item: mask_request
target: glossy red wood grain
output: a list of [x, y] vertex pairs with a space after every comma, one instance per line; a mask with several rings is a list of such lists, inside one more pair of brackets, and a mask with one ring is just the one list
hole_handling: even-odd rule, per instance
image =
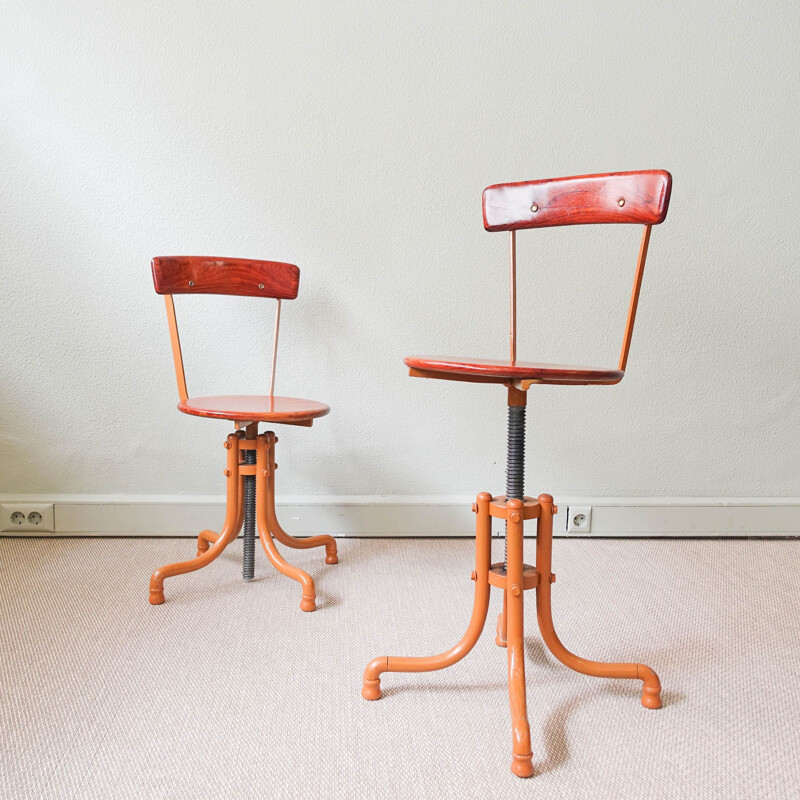
[[178, 409], [187, 414], [238, 421], [295, 422], [313, 419], [327, 415], [330, 410], [329, 406], [315, 401], [288, 397], [272, 396], [229, 395], [188, 398], [178, 404]]
[[440, 374], [443, 378], [449, 375], [458, 376], [466, 380], [487, 380], [499, 382], [531, 380], [539, 383], [558, 384], [613, 384], [619, 382], [625, 374], [622, 370], [567, 365], [516, 361], [513, 365], [507, 360], [499, 360], [436, 356], [409, 356], [404, 359], [404, 363], [413, 370]]
[[269, 261], [232, 258], [217, 258], [197, 256], [174, 256], [170, 257], [157, 257], [152, 260], [152, 272], [156, 292], [160, 294], [182, 294], [191, 293], [251, 296], [280, 299], [293, 299], [297, 296], [299, 284], [299, 268], [293, 264]]
[[670, 173], [662, 170], [653, 170], [602, 174], [492, 185], [483, 191], [483, 212], [484, 226], [487, 231], [499, 231], [583, 224], [618, 223], [660, 224], [666, 216], [670, 197], [672, 179]]

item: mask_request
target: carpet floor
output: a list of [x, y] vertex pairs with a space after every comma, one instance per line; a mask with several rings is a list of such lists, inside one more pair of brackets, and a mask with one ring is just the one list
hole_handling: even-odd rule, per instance
[[310, 571], [317, 581], [319, 609], [303, 614], [298, 585], [273, 571], [260, 552], [255, 582], [240, 579], [240, 542], [204, 570], [167, 580], [165, 605], [148, 605], [148, 574], [159, 565], [194, 555], [191, 539], [0, 539], [0, 796], [4, 798], [322, 798], [401, 800], [467, 798], [725, 798], [799, 798], [800, 789], [800, 541], [555, 540], [553, 614], [561, 639], [574, 652], [593, 659], [644, 661], [661, 675], [666, 706], [654, 712], [639, 705], [640, 682], [598, 679], [571, 672], [548, 654], [536, 632], [533, 596], [526, 602], [528, 702], [536, 776], [526, 782], [510, 775], [511, 735], [506, 683], [506, 652], [494, 645], [494, 623], [502, 598], [494, 591], [486, 633], [466, 659], [444, 672], [384, 676], [385, 699], [371, 703], [360, 698], [361, 672], [374, 655], [433, 655], [460, 639], [471, 611], [473, 543], [469, 540], [339, 540], [340, 564], [324, 566], [322, 550], [291, 553], [290, 560]]

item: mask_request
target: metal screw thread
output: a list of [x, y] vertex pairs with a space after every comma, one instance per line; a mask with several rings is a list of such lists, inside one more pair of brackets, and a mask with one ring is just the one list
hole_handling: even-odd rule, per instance
[[[244, 480], [244, 517], [243, 540], [243, 565], [242, 572], [244, 580], [252, 580], [254, 576], [255, 542], [255, 510], [256, 480], [254, 475], [245, 475]], [[252, 450], [243, 450], [243, 459], [245, 464], [256, 464], [256, 452]]]
[[[525, 428], [526, 406], [508, 406], [508, 430], [506, 484], [506, 499], [514, 498], [524, 500], [524, 472], [525, 450]], [[508, 547], [507, 538], [508, 524], [506, 521], [506, 534], [504, 542], [504, 568], [507, 569], [507, 561]]]

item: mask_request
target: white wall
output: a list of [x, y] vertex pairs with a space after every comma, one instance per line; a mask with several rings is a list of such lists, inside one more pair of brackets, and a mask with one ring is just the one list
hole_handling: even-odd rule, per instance
[[[529, 407], [528, 490], [576, 495], [800, 496], [797, 436], [800, 420], [797, 216], [800, 6], [794, 3], [378, 2], [5, 2], [0, 23], [0, 348], [0, 491], [10, 493], [221, 494], [226, 423], [179, 415], [163, 305], [152, 289], [148, 262], [153, 255], [196, 253], [291, 260], [301, 266], [300, 298], [285, 305], [277, 390], [329, 402], [333, 413], [308, 430], [291, 428], [280, 434], [280, 491], [293, 495], [466, 495], [503, 488], [505, 406], [502, 388], [409, 379], [401, 359], [412, 352], [502, 357], [506, 346], [506, 237], [482, 230], [479, 194], [488, 183], [623, 169], [666, 168], [675, 176], [671, 211], [653, 236], [628, 374], [618, 387], [533, 387]], [[519, 236], [521, 358], [615, 365], [640, 233], [638, 227], [530, 231]], [[267, 380], [272, 303], [211, 298], [180, 300], [190, 392], [260, 392]]]

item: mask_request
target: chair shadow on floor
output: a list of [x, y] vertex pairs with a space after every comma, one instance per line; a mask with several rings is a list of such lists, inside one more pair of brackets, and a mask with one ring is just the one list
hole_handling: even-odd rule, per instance
[[[582, 706], [606, 696], [618, 697], [626, 702], [639, 704], [641, 691], [639, 681], [600, 679], [586, 676], [587, 689], [576, 693], [559, 703], [547, 716], [541, 730], [541, 737], [546, 751], [542, 759], [534, 762], [534, 775], [541, 775], [558, 770], [570, 757], [567, 727], [570, 717]], [[572, 672], [550, 655], [543, 642], [536, 635], [525, 639], [526, 661], [533, 668], [528, 674], [526, 683], [529, 694], [529, 703], [534, 701], [536, 690], [549, 680], [542, 681], [542, 670], [548, 671], [560, 683], [581, 679], [577, 673]], [[401, 683], [383, 688], [384, 699], [408, 692], [417, 692], [427, 694], [452, 694], [482, 692], [496, 692], [505, 696], [508, 687], [503, 672], [498, 680], [467, 683], [449, 683], [445, 681]], [[645, 662], [654, 664], [663, 671], [676, 660], [676, 647], [639, 654]], [[684, 694], [666, 689], [662, 694], [663, 710], [671, 707], [685, 700]], [[678, 650], [696, 650], [697, 642], [685, 642]], [[645, 709], [639, 709], [644, 714], [655, 713]]]
[[[640, 685], [638, 681], [627, 680], [601, 679], [587, 676], [587, 681], [602, 681], [601, 685], [575, 695], [559, 703], [548, 715], [543, 726], [542, 737], [546, 751], [544, 759], [534, 763], [534, 775], [540, 775], [555, 771], [569, 760], [570, 755], [567, 734], [568, 719], [580, 706], [605, 695], [618, 697], [628, 702], [639, 703]], [[680, 654], [685, 651], [697, 652], [698, 642], [688, 641], [676, 646], [661, 648], [636, 654], [642, 663], [652, 664], [659, 674], [672, 671], [670, 667], [680, 660]], [[542, 641], [537, 638], [527, 638], [526, 643], [526, 656], [530, 662], [540, 668], [562, 670], [566, 668], [549, 654]], [[662, 711], [682, 702], [686, 697], [683, 693], [667, 689], [662, 691]], [[639, 709], [644, 713], [655, 713], [646, 709]], [[566, 674], [578, 677], [567, 669]], [[532, 685], [529, 680], [529, 692]]]
[[[567, 733], [567, 726], [570, 716], [582, 705], [606, 695], [623, 698], [628, 701], [638, 700], [638, 693], [622, 686], [610, 684], [600, 689], [575, 695], [559, 703], [547, 716], [542, 731], [542, 739], [546, 751], [544, 759], [534, 762], [534, 775], [541, 775], [555, 771], [565, 764], [571, 758]], [[667, 708], [682, 701], [686, 697], [678, 692], [664, 691], [662, 695], [663, 708]], [[645, 709], [641, 709], [642, 713], [653, 713]]]

